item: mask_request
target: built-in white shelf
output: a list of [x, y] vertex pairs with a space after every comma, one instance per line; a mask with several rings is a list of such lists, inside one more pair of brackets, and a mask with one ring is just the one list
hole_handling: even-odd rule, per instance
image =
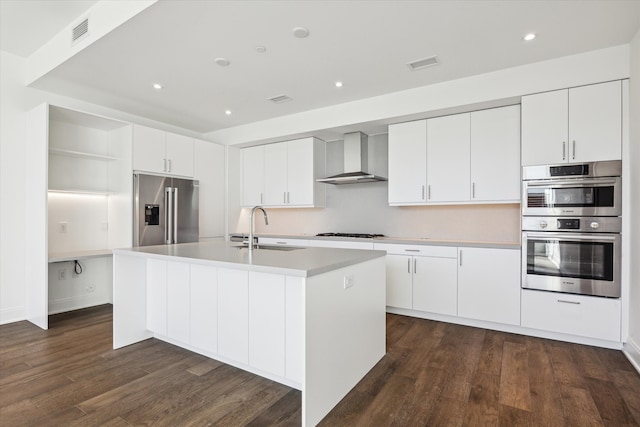
[[73, 194], [96, 195], [107, 196], [115, 193], [113, 192], [105, 191], [93, 189], [68, 188], [67, 188], [49, 188], [48, 191], [50, 193]]
[[63, 149], [53, 148], [49, 148], [49, 152], [50, 154], [87, 159], [94, 160], [110, 161], [119, 160], [119, 158], [115, 157], [84, 152]]
[[90, 258], [105, 257], [112, 256], [112, 249], [102, 249], [98, 250], [73, 251], [69, 252], [49, 253], [48, 260], [49, 263], [64, 262], [72, 261]]

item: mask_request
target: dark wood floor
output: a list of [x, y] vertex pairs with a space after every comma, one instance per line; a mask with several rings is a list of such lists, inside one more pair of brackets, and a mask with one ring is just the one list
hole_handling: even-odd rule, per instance
[[[322, 422], [322, 426], [599, 426], [640, 426], [640, 377], [621, 352], [393, 315], [387, 315], [387, 354]], [[50, 329], [44, 332], [26, 321], [0, 326], [0, 426], [121, 426], [140, 425], [179, 426], [204, 425], [239, 426], [300, 425], [300, 392], [154, 339], [118, 350], [111, 350], [112, 328], [111, 305], [50, 316]]]

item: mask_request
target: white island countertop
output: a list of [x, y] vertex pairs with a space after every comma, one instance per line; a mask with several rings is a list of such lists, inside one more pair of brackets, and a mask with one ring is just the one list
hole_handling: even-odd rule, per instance
[[322, 248], [303, 248], [292, 250], [254, 249], [251, 257], [247, 248], [239, 248], [239, 242], [204, 241], [203, 242], [150, 246], [113, 250], [114, 254], [138, 255], [142, 257], [155, 257], [162, 258], [169, 257], [173, 260], [185, 259], [185, 260], [222, 267], [231, 267], [235, 269], [302, 277], [310, 277], [370, 260], [386, 256], [386, 251]]

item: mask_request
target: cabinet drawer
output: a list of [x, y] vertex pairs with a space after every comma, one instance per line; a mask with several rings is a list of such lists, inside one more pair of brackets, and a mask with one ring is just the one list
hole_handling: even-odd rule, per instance
[[308, 243], [310, 247], [325, 247], [332, 248], [355, 249], [372, 250], [374, 246], [374, 243], [355, 241], [346, 241], [324, 240], [315, 240], [309, 240]]
[[457, 258], [457, 247], [453, 246], [437, 246], [417, 245], [391, 244], [377, 243], [373, 245], [375, 250], [385, 250], [388, 254], [407, 255], [438, 257], [449, 258]]
[[522, 326], [537, 329], [574, 335], [620, 342], [621, 307], [619, 299], [613, 299], [539, 291], [522, 290]]
[[304, 247], [308, 246], [308, 241], [303, 239], [269, 238], [263, 237], [259, 237], [258, 241], [260, 245], [261, 244], [272, 245], [295, 246]]

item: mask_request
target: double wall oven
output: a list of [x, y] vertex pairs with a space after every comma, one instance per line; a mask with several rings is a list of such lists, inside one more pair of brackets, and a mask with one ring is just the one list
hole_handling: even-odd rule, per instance
[[621, 161], [523, 167], [522, 231], [523, 253], [522, 268], [522, 288], [620, 298], [621, 272], [620, 252], [621, 248]]

